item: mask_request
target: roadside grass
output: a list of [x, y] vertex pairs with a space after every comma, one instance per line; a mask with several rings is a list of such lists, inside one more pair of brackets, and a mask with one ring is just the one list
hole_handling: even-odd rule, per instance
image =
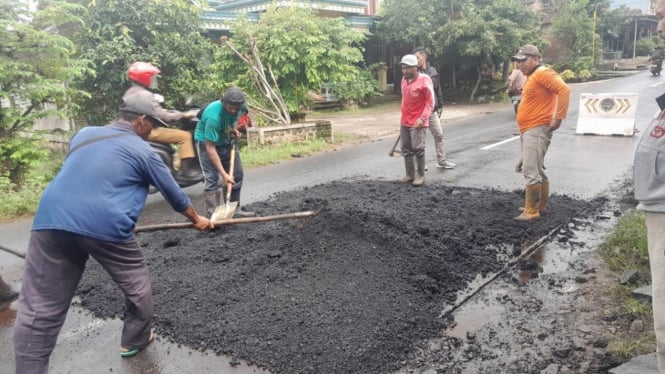
[[64, 154], [52, 153], [52, 156], [47, 160], [43, 161], [36, 167], [30, 170], [25, 177], [24, 183], [21, 189], [16, 192], [7, 178], [0, 177], [0, 222], [4, 222], [34, 214], [41, 196], [42, 192], [56, 174], [60, 168], [64, 159]]
[[648, 276], [649, 274], [649, 264], [645, 221], [645, 216], [643, 212], [630, 212], [620, 219], [614, 231], [600, 247], [600, 253], [603, 258], [608, 264], [612, 270], [619, 271], [630, 269], [635, 269]]
[[601, 245], [599, 251], [600, 255], [613, 271], [620, 274], [627, 270], [637, 270], [640, 275], [638, 282], [632, 284], [624, 285], [617, 283], [610, 290], [613, 296], [620, 301], [620, 311], [615, 313], [625, 318], [628, 322], [639, 319], [644, 323], [644, 331], [638, 332], [627, 331], [621, 334], [617, 334], [617, 338], [611, 341], [608, 346], [609, 351], [624, 359], [633, 357], [654, 351], [655, 341], [655, 336], [652, 329], [652, 308], [650, 303], [637, 299], [632, 295], [632, 291], [636, 288], [650, 283], [650, 271], [646, 233], [645, 216], [643, 212], [630, 212], [620, 219], [612, 234]]
[[653, 331], [649, 330], [632, 337], [629, 337], [618, 340], [612, 341], [608, 344], [607, 350], [614, 353], [617, 356], [625, 360], [634, 357], [654, 352], [655, 348], [655, 335]]

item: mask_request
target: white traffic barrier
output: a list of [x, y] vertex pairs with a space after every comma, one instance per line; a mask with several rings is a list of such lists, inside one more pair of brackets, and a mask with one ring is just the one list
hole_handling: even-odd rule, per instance
[[576, 134], [633, 136], [635, 131], [636, 112], [638, 95], [637, 93], [602, 93], [598, 94], [582, 93], [580, 96], [580, 102]]

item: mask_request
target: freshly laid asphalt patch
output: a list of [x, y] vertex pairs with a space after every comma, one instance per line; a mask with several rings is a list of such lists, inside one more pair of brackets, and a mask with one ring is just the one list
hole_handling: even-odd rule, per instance
[[[419, 188], [386, 181], [343, 181], [277, 194], [268, 200], [246, 206], [262, 215], [277, 214], [308, 210], [322, 203], [327, 204], [318, 216], [304, 220], [291, 220], [228, 226], [211, 233], [177, 230], [139, 234], [138, 239], [145, 253], [151, 273], [156, 315], [155, 329], [160, 336], [196, 349], [228, 354], [278, 373], [385, 373], [398, 368], [409, 352], [429, 338], [439, 336], [443, 321], [437, 317], [478, 274], [487, 275], [498, 271], [530, 244], [599, 202], [578, 200], [567, 196], [553, 195], [550, 200], [550, 213], [538, 221], [527, 223], [513, 221], [523, 203], [522, 193], [429, 185]], [[82, 305], [100, 317], [122, 316], [125, 298], [95, 261], [90, 261], [77, 293]]]

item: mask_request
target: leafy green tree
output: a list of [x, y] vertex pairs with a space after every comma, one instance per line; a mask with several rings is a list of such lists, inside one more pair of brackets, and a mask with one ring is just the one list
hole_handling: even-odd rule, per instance
[[[265, 68], [270, 70], [275, 77], [279, 88], [290, 112], [295, 112], [306, 100], [309, 90], [318, 90], [324, 82], [342, 83], [351, 82], [357, 77], [359, 66], [363, 61], [361, 43], [366, 38], [363, 33], [354, 29], [342, 18], [319, 17], [312, 8], [271, 6], [258, 22], [250, 22], [242, 18], [232, 25], [230, 43], [244, 55], [250, 55], [250, 45], [254, 42], [261, 54], [261, 60]], [[233, 83], [247, 90], [254, 101], [259, 102], [263, 99], [260, 93], [251, 85], [250, 70], [230, 49], [223, 44], [216, 53], [212, 67], [216, 74], [234, 78]]]
[[562, 4], [557, 15], [552, 22], [552, 31], [554, 35], [564, 49], [565, 54], [573, 58], [577, 56], [592, 56], [592, 50], [593, 38], [596, 32], [592, 30], [593, 20], [593, 7], [589, 4], [589, 0], [572, 0]]
[[459, 77], [472, 77], [475, 82], [470, 93], [471, 100], [475, 96], [481, 80], [483, 71], [501, 66], [507, 69], [510, 56], [516, 51], [521, 44], [528, 42], [543, 44], [538, 32], [539, 19], [531, 9], [517, 0], [465, 0], [387, 0], [383, 9], [384, 17], [377, 29], [390, 41], [412, 46], [423, 45], [432, 49], [434, 57], [443, 56], [442, 65], [449, 68], [452, 86], [456, 89]]
[[[436, 42], [433, 48], [446, 56], [456, 56], [455, 65], [456, 70], [471, 70], [475, 77], [475, 83], [470, 93], [470, 101], [474, 99], [482, 78], [482, 71], [486, 69], [492, 69], [501, 64], [508, 67], [508, 57], [514, 54], [521, 44], [528, 42], [536, 44], [542, 44], [540, 38], [536, 32], [538, 24], [537, 18], [532, 11], [513, 0], [500, 0], [496, 1], [478, 1], [466, 4], [458, 18], [450, 20], [434, 32]], [[453, 75], [453, 82], [457, 79]]]
[[39, 136], [31, 131], [36, 120], [52, 116], [67, 119], [77, 100], [86, 94], [73, 88], [70, 83], [88, 71], [89, 66], [87, 60], [74, 58], [75, 46], [70, 40], [58, 33], [58, 27], [62, 25], [81, 24], [84, 9], [77, 5], [59, 1], [41, 1], [38, 10], [33, 13], [21, 2], [13, 0], [0, 0], [0, 161], [0, 177], [9, 178], [14, 189], [20, 189], [25, 173], [49, 155], [49, 151], [41, 144]]
[[[79, 82], [79, 86], [92, 94], [92, 98], [83, 104], [83, 113], [91, 123], [104, 123], [115, 116], [120, 98], [129, 84], [126, 73], [128, 66], [135, 61], [151, 62], [161, 69], [158, 92], [164, 96], [168, 107], [182, 108], [189, 97], [199, 102], [206, 101], [219, 94], [209, 83], [208, 66], [212, 57], [212, 44], [201, 35], [202, 28], [199, 3], [183, 0], [98, 0], [88, 3], [89, 17], [85, 26], [77, 30], [73, 36], [79, 47], [81, 56], [94, 62], [96, 74], [87, 76]], [[214, 77], [214, 82], [225, 77]]]

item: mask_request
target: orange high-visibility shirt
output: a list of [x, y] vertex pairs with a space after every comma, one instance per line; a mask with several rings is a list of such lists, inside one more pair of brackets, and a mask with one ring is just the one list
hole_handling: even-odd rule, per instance
[[520, 132], [542, 125], [549, 125], [553, 118], [562, 120], [566, 118], [569, 103], [570, 93], [570, 89], [559, 75], [553, 69], [540, 66], [528, 76], [523, 88], [521, 100], [518, 110], [517, 117], [517, 121]]

